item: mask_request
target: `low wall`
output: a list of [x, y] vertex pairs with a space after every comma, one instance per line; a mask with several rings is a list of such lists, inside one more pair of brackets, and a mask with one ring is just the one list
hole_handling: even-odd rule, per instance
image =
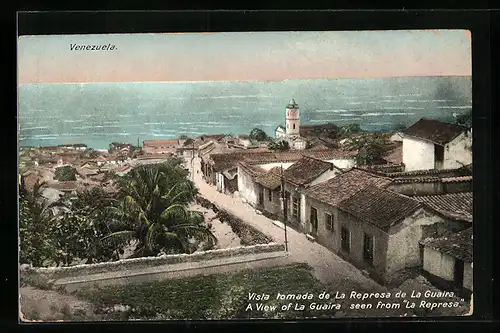
[[34, 277], [41, 275], [46, 279], [53, 280], [69, 277], [74, 277], [102, 273], [107, 273], [115, 271], [120, 271], [133, 270], [147, 268], [169, 264], [174, 264], [203, 261], [206, 260], [253, 254], [285, 251], [284, 244], [271, 243], [269, 244], [259, 244], [251, 246], [243, 246], [225, 249], [210, 250], [191, 254], [186, 254], [166, 255], [155, 257], [145, 257], [93, 264], [88, 264], [63, 267], [36, 268], [28, 267], [21, 268], [21, 279], [26, 276], [26, 280], [33, 280]]
[[212, 203], [212, 202], [200, 196], [196, 196], [196, 202], [203, 207], [214, 211], [218, 220], [229, 225], [234, 233], [237, 234], [241, 241], [241, 244], [246, 245], [268, 244], [274, 241], [273, 238], [265, 234], [248, 224], [243, 221], [234, 215]]

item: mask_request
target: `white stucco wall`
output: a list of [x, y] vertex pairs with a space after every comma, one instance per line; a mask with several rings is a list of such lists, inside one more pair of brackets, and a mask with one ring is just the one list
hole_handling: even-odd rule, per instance
[[301, 199], [300, 206], [300, 223], [304, 226], [306, 225], [307, 217], [306, 202], [306, 198], [305, 194], [301, 193], [300, 196], [300, 201]]
[[341, 158], [343, 159], [338, 159], [326, 160], [327, 162], [332, 163], [337, 167], [341, 169], [348, 169], [354, 167], [356, 164], [354, 158]]
[[[423, 269], [428, 272], [445, 280], [449, 281], [453, 281], [454, 277], [454, 258], [431, 248], [425, 246], [424, 251], [424, 258]], [[464, 280], [465, 282], [465, 275]]]
[[405, 171], [424, 170], [430, 169], [434, 169], [434, 144], [426, 141], [420, 140], [413, 138], [405, 137], [403, 140], [403, 162], [405, 165]]
[[443, 219], [422, 209], [418, 209], [413, 215], [408, 217], [401, 223], [389, 230], [389, 238], [387, 248], [387, 260], [386, 269], [387, 273], [392, 273], [408, 267], [413, 267], [420, 264], [420, 253], [419, 242], [422, 238], [422, 226], [429, 225], [443, 221]]
[[445, 146], [444, 153], [444, 159], [443, 168], [447, 169], [458, 168], [472, 163], [472, 132], [466, 133], [464, 132], [452, 141]]
[[401, 142], [403, 141], [403, 137], [402, 133], [398, 132], [394, 134], [390, 137], [390, 139], [389, 140], [393, 142]]
[[317, 178], [310, 183], [309, 186], [312, 186], [317, 184], [322, 183], [336, 176], [340, 173], [340, 171], [336, 169], [332, 169], [334, 170], [328, 170], [322, 174]]
[[463, 283], [464, 287], [472, 291], [473, 289], [473, 268], [472, 263], [464, 263], [464, 278]]
[[292, 149], [297, 150], [302, 150], [306, 149], [307, 145], [307, 142], [304, 140], [295, 140], [291, 142], [288, 143], [291, 145]]
[[255, 185], [250, 175], [249, 175], [238, 165], [238, 190], [241, 198], [243, 198], [251, 205], [256, 205], [258, 200], [258, 194], [256, 190]]
[[216, 174], [216, 189], [221, 192], [223, 192], [225, 191], [224, 184], [224, 175], [222, 173], [218, 172]]

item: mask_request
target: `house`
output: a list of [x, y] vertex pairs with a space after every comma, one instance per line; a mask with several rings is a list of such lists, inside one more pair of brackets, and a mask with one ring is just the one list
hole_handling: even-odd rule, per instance
[[287, 215], [287, 222], [291, 222], [292, 226], [301, 231], [306, 230], [306, 200], [304, 191], [311, 186], [324, 182], [342, 173], [341, 169], [337, 167], [332, 163], [311, 157], [305, 156], [283, 171], [283, 176]]
[[173, 140], [147, 140], [143, 141], [143, 151], [147, 154], [164, 154], [175, 153], [177, 148], [180, 148], [181, 146], [178, 139]]
[[77, 144], [72, 144], [58, 145], [63, 149], [74, 150], [83, 151], [87, 150], [87, 145], [85, 144], [79, 143]]
[[259, 193], [260, 197], [258, 200], [261, 202], [260, 207], [263, 210], [276, 217], [281, 214], [283, 210], [282, 199], [282, 194], [281, 190], [283, 169], [279, 166], [275, 166], [269, 170], [258, 174], [255, 177], [254, 183], [261, 187], [255, 189], [256, 192]]
[[132, 144], [126, 143], [114, 142], [110, 144], [110, 148], [109, 151], [110, 153], [117, 152], [125, 152], [127, 153], [131, 151], [133, 147]]
[[238, 135], [237, 140], [240, 145], [244, 147], [248, 147], [251, 146], [252, 142], [251, 144], [250, 136], [248, 135]]
[[284, 126], [282, 125], [280, 125], [276, 127], [275, 132], [275, 137], [278, 139], [285, 138], [286, 136], [286, 130]]
[[337, 252], [356, 266], [368, 272], [370, 276], [381, 283], [390, 283], [393, 278], [408, 268], [418, 267], [422, 265], [422, 256], [419, 245], [421, 240], [435, 234], [435, 228], [427, 228], [435, 224], [444, 222], [441, 217], [428, 211], [421, 202], [389, 190], [375, 186], [367, 186], [343, 201], [339, 205], [339, 227], [335, 243]]
[[382, 157], [382, 158], [385, 162], [389, 164], [400, 165], [404, 165], [403, 162], [403, 144], [399, 142], [397, 142], [390, 145], [387, 150]]
[[473, 238], [472, 227], [449, 236], [427, 239], [421, 242], [423, 249], [423, 266], [424, 276], [433, 284], [443, 289], [457, 290], [462, 297], [470, 297], [473, 289]]
[[429, 119], [422, 118], [403, 132], [403, 162], [407, 171], [431, 169], [444, 169], [459, 168], [472, 163], [472, 130], [456, 125]]
[[306, 221], [303, 227], [304, 231], [315, 237], [317, 242], [333, 250], [337, 250], [338, 246], [334, 247], [334, 230], [340, 230], [338, 205], [344, 200], [350, 197], [363, 188], [369, 185], [382, 187], [386, 187], [393, 181], [385, 176], [376, 174], [357, 168], [353, 168], [333, 178], [310, 187], [304, 192], [305, 196], [305, 206], [303, 210], [306, 215]]
[[77, 173], [80, 177], [85, 178], [89, 178], [87, 177], [93, 176], [98, 174], [98, 169], [94, 168], [80, 167], [81, 168], [76, 168]]
[[463, 230], [471, 226], [473, 219], [473, 197], [472, 192], [462, 192], [458, 193], [451, 193], [438, 195], [418, 196], [412, 198], [424, 204], [428, 208], [443, 218], [447, 224], [447, 229], [456, 232]]
[[234, 167], [223, 171], [216, 174], [216, 187], [217, 191], [228, 194], [237, 191], [237, 179], [238, 171], [237, 167]]
[[403, 133], [399, 132], [396, 132], [389, 137], [389, 141], [394, 142], [403, 142]]
[[458, 169], [426, 170], [422, 170], [406, 172], [387, 173], [386, 176], [394, 180], [388, 188], [398, 193], [410, 196], [421, 196], [442, 194], [449, 193], [468, 192], [472, 192], [472, 177], [470, 169], [464, 167]]
[[[238, 190], [242, 196], [247, 190], [242, 191], [240, 185], [244, 184], [239, 181], [240, 175], [240, 169], [237, 164], [244, 161], [250, 165], [258, 166], [261, 170], [267, 171], [277, 166], [287, 168], [305, 156], [314, 158], [331, 163], [336, 167], [342, 169], [347, 169], [355, 164], [353, 153], [340, 150], [308, 151], [295, 151], [273, 152], [263, 148], [264, 151], [259, 151], [260, 147], [250, 150], [236, 150], [232, 152], [219, 154], [211, 154], [202, 159], [202, 171], [206, 181], [215, 185], [216, 174], [233, 168], [238, 166]], [[252, 194], [255, 198], [258, 194]], [[258, 203], [254, 201], [254, 206]]]

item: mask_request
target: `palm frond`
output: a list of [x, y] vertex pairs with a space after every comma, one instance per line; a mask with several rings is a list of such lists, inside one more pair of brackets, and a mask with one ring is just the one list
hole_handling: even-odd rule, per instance
[[130, 239], [134, 238], [135, 234], [135, 231], [126, 230], [124, 231], [120, 231], [112, 233], [100, 239], [102, 241], [109, 239], [109, 238], [122, 237]]

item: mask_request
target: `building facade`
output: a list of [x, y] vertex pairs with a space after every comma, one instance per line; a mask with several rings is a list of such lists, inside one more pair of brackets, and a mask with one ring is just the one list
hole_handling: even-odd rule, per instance
[[423, 118], [411, 126], [403, 132], [403, 161], [406, 171], [433, 169], [444, 169], [459, 168], [472, 163], [472, 130], [464, 128], [460, 126]]

